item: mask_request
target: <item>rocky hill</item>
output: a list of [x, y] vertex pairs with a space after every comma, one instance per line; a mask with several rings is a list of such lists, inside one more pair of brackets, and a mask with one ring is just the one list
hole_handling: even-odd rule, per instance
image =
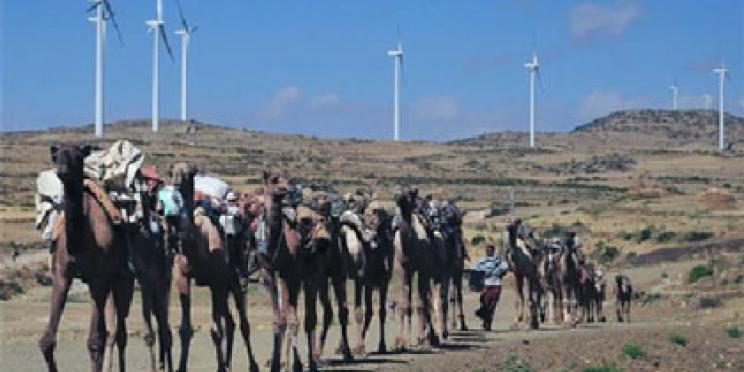
[[[643, 110], [630, 110], [614, 112], [607, 116], [596, 119], [574, 129], [573, 133], [597, 133], [620, 132], [625, 133], [629, 132], [662, 136], [680, 139], [699, 139], [718, 138], [718, 112], [713, 110], [655, 110], [645, 109]], [[725, 113], [726, 134], [730, 142], [744, 141], [744, 118], [735, 116]]]

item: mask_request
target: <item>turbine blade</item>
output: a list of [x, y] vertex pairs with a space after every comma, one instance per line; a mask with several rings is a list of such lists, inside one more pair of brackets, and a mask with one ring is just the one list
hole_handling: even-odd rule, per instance
[[404, 57], [402, 53], [399, 58], [400, 58], [401, 80], [402, 80], [403, 86], [407, 86], [407, 75], [405, 74], [405, 70]]
[[539, 88], [541, 93], [544, 93], [544, 89], [545, 91], [541, 77], [540, 70], [538, 67], [536, 70], [536, 76], [538, 83]]
[[188, 31], [189, 29], [186, 19], [185, 19], [180, 0], [178, 0], [174, 1], [176, 2], [179, 14], [183, 28], [183, 29]]
[[167, 38], [166, 31], [163, 24], [160, 24], [158, 27], [160, 31], [161, 36], [167, 52], [172, 62], [174, 59], [171, 48], [169, 42]]
[[86, 10], [86, 13], [89, 13], [96, 9], [100, 4], [101, 3], [93, 3], [93, 4], [89, 6]]
[[193, 26], [189, 31], [190, 35], [191, 34], [195, 33], [198, 29], [198, 26]]
[[106, 9], [107, 14], [108, 12], [108, 17], [111, 21], [111, 22], [114, 27], [121, 45], [124, 45], [124, 43], [121, 31], [116, 20], [115, 15], [109, 2], [109, 0], [104, 0], [103, 3]]

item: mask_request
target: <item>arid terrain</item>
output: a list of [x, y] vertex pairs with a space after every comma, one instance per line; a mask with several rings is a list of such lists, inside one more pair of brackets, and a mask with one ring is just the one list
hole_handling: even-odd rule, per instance
[[[560, 235], [568, 229], [577, 230], [592, 258], [606, 268], [608, 283], [615, 272], [629, 274], [637, 291], [632, 323], [615, 323], [613, 301], [607, 301], [608, 323], [591, 324], [572, 329], [548, 325], [541, 331], [512, 331], [514, 293], [508, 278], [493, 333], [480, 332], [473, 313], [478, 295], [470, 292], [466, 299], [468, 321], [473, 331], [456, 333], [442, 349], [405, 354], [376, 355], [348, 364], [330, 363], [332, 369], [557, 371], [672, 370], [744, 370], [744, 343], [731, 329], [744, 329], [744, 180], [744, 119], [728, 116], [727, 134], [732, 147], [722, 154], [715, 151], [717, 120], [712, 111], [638, 111], [617, 112], [582, 126], [569, 133], [542, 133], [537, 135], [538, 149], [525, 148], [525, 133], [496, 133], [444, 143], [375, 141], [354, 139], [325, 139], [296, 135], [269, 134], [199, 123], [186, 124], [167, 121], [161, 133], [152, 134], [146, 121], [121, 122], [109, 127], [104, 140], [90, 140], [91, 127], [0, 133], [0, 370], [42, 370], [43, 362], [35, 344], [46, 322], [49, 292], [45, 248], [33, 226], [35, 179], [39, 171], [51, 168], [49, 145], [68, 141], [105, 144], [122, 137], [131, 140], [146, 153], [146, 161], [164, 169], [173, 161], [188, 161], [240, 188], [258, 184], [261, 170], [269, 165], [285, 168], [304, 183], [328, 182], [345, 191], [367, 186], [387, 201], [395, 184], [416, 184], [423, 193], [458, 199], [466, 214], [465, 230], [470, 256], [479, 257], [486, 242], [501, 242], [501, 232], [510, 208], [543, 235]], [[89, 306], [86, 287], [79, 283], [73, 290], [62, 323], [58, 348], [59, 365], [65, 370], [87, 369], [86, 343]], [[190, 366], [197, 371], [214, 369], [214, 352], [209, 335], [209, 301], [205, 290], [197, 289], [193, 319], [198, 326]], [[249, 289], [249, 310], [257, 356], [263, 363], [268, 357], [271, 319], [265, 291], [257, 287]], [[147, 368], [137, 296], [129, 321], [131, 334], [127, 358], [132, 371]], [[247, 364], [237, 339], [235, 366], [241, 371]], [[367, 347], [370, 351], [377, 340], [374, 322]], [[179, 323], [175, 305], [171, 307], [174, 328]], [[390, 323], [389, 347], [397, 329]], [[12, 260], [13, 244], [21, 255]]]

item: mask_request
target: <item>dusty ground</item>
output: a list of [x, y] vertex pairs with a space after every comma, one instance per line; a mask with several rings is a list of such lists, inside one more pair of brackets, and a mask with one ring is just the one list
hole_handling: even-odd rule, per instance
[[[514, 371], [571, 370], [580, 371], [592, 366], [613, 365], [629, 371], [640, 370], [698, 371], [719, 368], [738, 370], [744, 369], [744, 341], [726, 336], [725, 327], [731, 324], [744, 325], [738, 317], [744, 306], [741, 294], [725, 301], [722, 307], [714, 310], [697, 309], [694, 296], [679, 287], [680, 280], [695, 262], [682, 262], [663, 266], [629, 269], [624, 272], [633, 277], [639, 290], [663, 294], [662, 298], [642, 304], [637, 300], [633, 310], [633, 323], [616, 323], [613, 318], [614, 308], [609, 302], [606, 313], [610, 319], [609, 323], [582, 325], [575, 329], [548, 325], [539, 331], [515, 331], [510, 329], [514, 315], [514, 291], [508, 286], [497, 311], [495, 330], [487, 333], [479, 330], [479, 325], [472, 314], [477, 302], [477, 294], [468, 293], [466, 297], [466, 313], [471, 331], [454, 333], [442, 348], [426, 351], [416, 350], [412, 353], [372, 355], [350, 363], [340, 363], [338, 356], [326, 354], [327, 368], [342, 370], [502, 370]], [[49, 288], [39, 287], [9, 302], [0, 302], [0, 343], [1, 347], [0, 370], [9, 371], [24, 369], [31, 371], [42, 370], [43, 361], [35, 343], [46, 322]], [[86, 370], [88, 361], [85, 345], [89, 307], [85, 288], [81, 285], [74, 288], [63, 319], [57, 350], [59, 365], [65, 370]], [[190, 369], [198, 371], [215, 369], [214, 352], [209, 334], [209, 304], [205, 291], [198, 288], [193, 313], [197, 330], [190, 359]], [[271, 320], [264, 291], [255, 288], [249, 294], [252, 341], [258, 359], [262, 363], [270, 358]], [[144, 370], [149, 366], [142, 336], [142, 321], [139, 314], [139, 304], [135, 303], [129, 320], [130, 340], [127, 357], [130, 370]], [[637, 360], [624, 356], [621, 350], [627, 344], [639, 345], [647, 355]], [[236, 370], [244, 370], [247, 365], [241, 341], [236, 339], [236, 353], [234, 360]], [[373, 351], [377, 343], [376, 319], [366, 346]], [[682, 335], [688, 338], [687, 346], [676, 345], [669, 340], [672, 335]], [[389, 321], [387, 345], [393, 345], [396, 327]], [[338, 337], [338, 327], [333, 325], [329, 345], [335, 347]], [[179, 316], [172, 305], [173, 328], [178, 324]], [[668, 273], [670, 279], [661, 279], [658, 273], [663, 270]], [[300, 343], [304, 358], [305, 338], [302, 334]], [[178, 353], [177, 341], [173, 353]], [[529, 369], [515, 369], [521, 365]], [[327, 354], [334, 348], [328, 346]]]

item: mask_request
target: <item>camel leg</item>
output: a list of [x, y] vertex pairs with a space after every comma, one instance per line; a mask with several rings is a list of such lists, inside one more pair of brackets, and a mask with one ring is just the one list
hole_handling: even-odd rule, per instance
[[284, 336], [286, 332], [286, 314], [283, 307], [287, 302], [281, 302], [281, 298], [282, 294], [278, 283], [274, 274], [264, 271], [265, 285], [270, 296], [271, 303], [274, 316], [273, 325], [273, 343], [272, 356], [270, 366], [270, 370], [273, 372], [277, 372], [281, 370], [281, 350]]
[[328, 286], [325, 280], [321, 280], [317, 289], [320, 302], [323, 309], [323, 324], [319, 335], [319, 339], [315, 346], [314, 354], [316, 359], [320, 359], [323, 354], [328, 331], [331, 325], [333, 317], [333, 310], [329, 295]]
[[[348, 332], [348, 312], [346, 286], [346, 279], [345, 275], [336, 275], [333, 281], [334, 295], [336, 299], [339, 312], [339, 321], [341, 328], [340, 353], [342, 354], [345, 361], [351, 361], [353, 358], [349, 345]], [[324, 316], [324, 327], [326, 333], [332, 319], [332, 309], [326, 326], [325, 313]], [[326, 289], [326, 298], [327, 296], [327, 286], [321, 286]], [[328, 306], [330, 310], [330, 300]]]
[[291, 352], [292, 364], [292, 369], [296, 372], [302, 372], [304, 368], [300, 358], [297, 344], [298, 338], [299, 322], [297, 308], [300, 286], [299, 278], [293, 278], [286, 281], [287, 295], [287, 359], [289, 363]]
[[234, 319], [229, 309], [227, 296], [230, 294], [226, 292], [225, 295], [225, 306], [223, 310], [224, 314], [225, 328], [225, 356], [224, 363], [227, 371], [231, 370], [232, 357], [234, 341], [235, 329], [236, 328]]
[[128, 315], [134, 291], [134, 282], [133, 278], [117, 278], [112, 288], [113, 305], [114, 305], [116, 320], [115, 341], [117, 346], [119, 367], [120, 372], [126, 372], [126, 349], [128, 338], [126, 323], [126, 319]]
[[316, 308], [317, 292], [317, 287], [312, 280], [303, 280], [303, 286], [305, 311], [304, 328], [307, 338], [308, 367], [312, 371], [316, 371], [318, 367], [318, 360], [313, 352], [315, 348], [314, 344], [315, 340], [315, 332], [317, 324], [317, 312]]
[[187, 365], [191, 340], [193, 336], [193, 330], [190, 313], [191, 303], [190, 280], [187, 276], [185, 270], [187, 266], [186, 257], [178, 253], [174, 259], [174, 281], [179, 297], [181, 309], [181, 317], [179, 329], [181, 348], [178, 372], [187, 372]]
[[159, 355], [159, 370], [171, 372], [173, 371], [172, 355], [172, 335], [169, 323], [168, 314], [168, 287], [166, 284], [161, 292], [160, 298], [155, 298], [154, 305], [154, 311], [158, 329]]
[[89, 291], [91, 296], [92, 302], [91, 320], [90, 324], [89, 335], [87, 343], [91, 361], [91, 371], [95, 372], [99, 372], [103, 370], [103, 359], [105, 352], [105, 346], [107, 332], [105, 318], [105, 310], [107, 298], [110, 291], [108, 287], [97, 283], [89, 283]]
[[241, 335], [245, 345], [249, 363], [249, 372], [257, 372], [259, 369], [253, 353], [250, 338], [250, 324], [247, 315], [247, 310], [245, 298], [245, 294], [239, 286], [234, 286], [232, 289], [233, 296], [239, 317], [239, 324]]
[[437, 343], [432, 329], [431, 312], [430, 279], [428, 275], [419, 271], [417, 275], [417, 294], [415, 306], [418, 317], [419, 345], [430, 346]]
[[429, 297], [431, 304], [431, 311], [430, 315], [432, 319], [431, 323], [433, 326], [431, 330], [436, 338], [444, 337], [444, 334], [446, 327], [442, 324], [445, 323], [444, 318], [444, 307], [441, 300], [442, 283], [434, 283], [431, 288], [431, 293]]
[[400, 286], [399, 300], [397, 305], [399, 308], [399, 330], [397, 338], [396, 336], [395, 348], [400, 351], [405, 350], [409, 345], [410, 332], [411, 306], [411, 274], [403, 268], [398, 256], [396, 254], [394, 266], [394, 274]]
[[447, 339], [449, 334], [448, 327], [448, 317], [450, 312], [449, 303], [450, 281], [449, 275], [445, 275], [445, 276], [441, 283], [440, 293], [437, 296], [438, 301], [440, 302], [441, 308], [441, 316], [439, 320], [441, 329], [441, 336], [443, 339]]
[[[72, 277], [67, 270], [57, 268], [52, 270], [53, 278], [53, 283], [50, 301], [50, 315], [48, 324], [44, 333], [38, 344], [44, 357], [47, 367], [50, 372], [54, 372], [58, 371], [54, 357], [54, 350], [56, 346], [56, 339], [60, 321], [72, 281]], [[53, 258], [53, 264], [60, 264], [59, 260]]]
[[210, 331], [211, 336], [215, 349], [218, 368], [220, 372], [226, 371], [225, 355], [223, 351], [222, 345], [225, 335], [225, 330], [222, 323], [227, 317], [225, 313], [226, 307], [226, 299], [222, 288], [214, 287], [210, 288], [212, 304], [212, 325]]
[[456, 296], [457, 310], [460, 322], [460, 331], [467, 331], [468, 329], [465, 320], [463, 305], [463, 297], [462, 270], [458, 270], [455, 279], [454, 284]]
[[373, 314], [373, 301], [372, 297], [373, 293], [373, 288], [370, 283], [366, 283], [364, 287], [364, 317], [360, 343], [357, 351], [360, 355], [365, 353], [366, 337]]
[[357, 327], [357, 343], [354, 352], [357, 354], [364, 354], [364, 313], [363, 306], [365, 290], [361, 277], [356, 276], [354, 279], [354, 290], [355, 294], [354, 303], [354, 313], [355, 323]]
[[378, 311], [379, 323], [379, 336], [378, 353], [383, 354], [387, 352], [386, 346], [385, 335], [385, 327], [387, 303], [387, 290], [388, 284], [385, 280], [379, 287], [379, 307]]
[[145, 327], [145, 333], [143, 337], [145, 344], [149, 351], [151, 371], [156, 371], [156, 359], [154, 346], [155, 344], [155, 333], [152, 324], [152, 316], [154, 312], [153, 304], [154, 300], [154, 296], [152, 294], [152, 289], [149, 284], [147, 285], [142, 285], [141, 280], [141, 296], [142, 304], [141, 309]]
[[515, 328], [520, 326], [524, 319], [524, 308], [523, 277], [515, 277], [515, 284], [517, 296], [517, 299], [515, 303], [516, 312], [517, 314], [515, 320], [514, 326]]

